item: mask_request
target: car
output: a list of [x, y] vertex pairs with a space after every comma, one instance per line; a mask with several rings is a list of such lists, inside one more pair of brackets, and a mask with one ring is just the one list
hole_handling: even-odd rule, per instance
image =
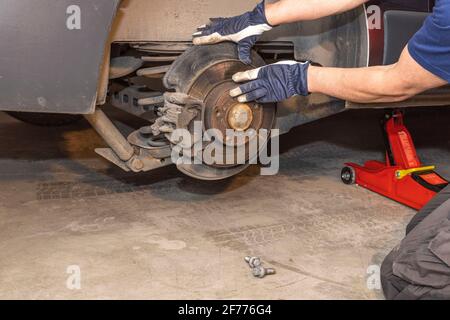
[[[433, 8], [433, 0], [373, 1], [346, 13], [313, 21], [294, 23], [275, 28], [263, 36], [253, 50], [253, 66], [246, 66], [238, 60], [235, 45], [231, 43], [194, 47], [191, 42], [193, 31], [211, 17], [237, 15], [255, 6], [256, 0], [201, 1], [197, 0], [38, 0], [0, 0], [0, 41], [3, 45], [0, 55], [0, 109], [24, 121], [41, 125], [61, 125], [73, 122], [84, 116], [110, 147], [96, 150], [98, 154], [127, 171], [139, 173], [174, 164], [185, 174], [201, 180], [221, 180], [235, 175], [246, 169], [252, 160], [248, 153], [243, 161], [232, 161], [226, 164], [202, 161], [178, 162], [173, 160], [174, 148], [173, 129], [185, 129], [192, 133], [192, 121], [201, 121], [203, 131], [214, 129], [223, 132], [229, 129], [246, 132], [251, 129], [273, 131], [285, 134], [295, 127], [354, 108], [399, 108], [415, 106], [438, 106], [448, 104], [450, 95], [447, 88], [425, 93], [406, 102], [384, 105], [367, 105], [355, 104], [326, 96], [314, 94], [307, 97], [294, 97], [277, 105], [239, 104], [227, 94], [233, 85], [231, 76], [235, 72], [282, 60], [312, 61], [316, 65], [340, 67], [361, 67], [395, 62], [408, 39], [416, 32]], [[101, 107], [108, 103], [119, 109], [145, 120], [149, 123], [126, 137], [115, 127]], [[261, 150], [267, 147], [268, 138], [258, 146]], [[167, 98], [182, 100], [167, 104]], [[252, 139], [248, 138], [243, 142], [246, 147]], [[206, 149], [204, 144], [200, 149], [200, 153]]]

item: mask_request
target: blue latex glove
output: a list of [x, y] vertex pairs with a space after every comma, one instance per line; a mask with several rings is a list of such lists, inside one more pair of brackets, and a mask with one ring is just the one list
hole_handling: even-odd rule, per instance
[[251, 49], [263, 33], [272, 29], [272, 26], [269, 24], [265, 15], [265, 6], [263, 1], [252, 11], [236, 17], [228, 18], [212, 18], [210, 24], [202, 26], [198, 28], [199, 31], [193, 34], [193, 44], [198, 45], [213, 44], [226, 41], [231, 41], [238, 44], [238, 54], [241, 61], [246, 64], [251, 64]]
[[244, 103], [250, 101], [255, 101], [261, 103], [272, 103], [282, 101], [296, 95], [308, 96], [307, 74], [310, 62], [301, 63], [294, 61], [283, 61], [274, 64], [251, 70], [235, 74], [232, 79], [236, 82], [243, 82], [250, 81], [229, 92], [232, 97], [237, 97], [239, 102]]

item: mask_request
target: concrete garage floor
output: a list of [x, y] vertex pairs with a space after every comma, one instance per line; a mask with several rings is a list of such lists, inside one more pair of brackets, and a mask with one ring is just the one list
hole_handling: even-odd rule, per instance
[[[368, 266], [380, 264], [385, 256], [403, 237], [405, 227], [415, 211], [357, 187], [344, 186], [338, 177], [343, 163], [350, 160], [358, 162], [373, 158], [382, 158], [382, 143], [377, 122], [380, 111], [353, 111], [299, 128], [282, 138], [281, 170], [278, 176], [263, 177], [253, 168], [226, 182], [199, 182], [184, 176], [171, 167], [139, 176], [124, 173], [96, 156], [92, 149], [104, 144], [85, 123], [63, 128], [50, 129], [35, 127], [17, 121], [4, 114], [0, 116], [0, 249], [0, 298], [63, 299], [242, 299], [383, 299], [381, 290], [369, 290], [366, 283]], [[415, 137], [424, 162], [438, 165], [442, 175], [450, 177], [449, 111], [424, 111], [409, 114], [408, 122]], [[247, 255], [258, 255], [277, 270], [277, 275], [261, 280], [253, 278], [243, 259]], [[66, 287], [67, 267], [78, 265], [81, 271], [81, 290], [70, 290]]]

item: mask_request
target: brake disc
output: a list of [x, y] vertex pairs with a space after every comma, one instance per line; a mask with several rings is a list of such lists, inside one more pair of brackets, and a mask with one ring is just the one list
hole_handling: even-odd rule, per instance
[[[274, 105], [262, 105], [255, 103], [240, 103], [229, 95], [229, 91], [237, 86], [232, 80], [232, 76], [236, 73], [258, 67], [264, 64], [263, 60], [253, 52], [254, 66], [249, 66], [244, 64], [237, 59], [235, 45], [227, 43], [208, 47], [194, 47], [179, 58], [169, 71], [165, 79], [166, 86], [188, 95], [203, 102], [204, 106], [201, 117], [203, 132], [214, 129], [221, 133], [224, 154], [214, 156], [226, 160], [226, 154], [237, 155], [237, 148], [245, 148], [245, 164], [238, 160], [237, 156], [231, 161], [208, 164], [204, 163], [198, 164], [178, 164], [177, 166], [180, 171], [194, 178], [205, 180], [221, 180], [235, 175], [246, 169], [254, 156], [249, 151], [248, 145], [255, 139], [260, 139], [260, 150], [267, 144], [267, 137], [260, 138], [260, 129], [266, 129], [268, 133], [273, 126], [276, 110]], [[238, 145], [238, 138], [227, 136], [228, 129], [234, 130], [237, 135], [242, 134], [244, 138]]]

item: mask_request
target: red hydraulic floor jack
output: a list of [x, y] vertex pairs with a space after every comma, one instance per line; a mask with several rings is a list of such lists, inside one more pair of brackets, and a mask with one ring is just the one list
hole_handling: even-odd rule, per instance
[[374, 161], [369, 161], [363, 166], [348, 162], [342, 172], [342, 179], [345, 184], [355, 184], [387, 197], [408, 206], [418, 210], [422, 209], [435, 195], [447, 186], [449, 182], [436, 173], [434, 166], [424, 166], [419, 159], [412, 139], [410, 134], [403, 122], [403, 113], [396, 111], [392, 115], [388, 115], [383, 123], [386, 143], [386, 162]]

